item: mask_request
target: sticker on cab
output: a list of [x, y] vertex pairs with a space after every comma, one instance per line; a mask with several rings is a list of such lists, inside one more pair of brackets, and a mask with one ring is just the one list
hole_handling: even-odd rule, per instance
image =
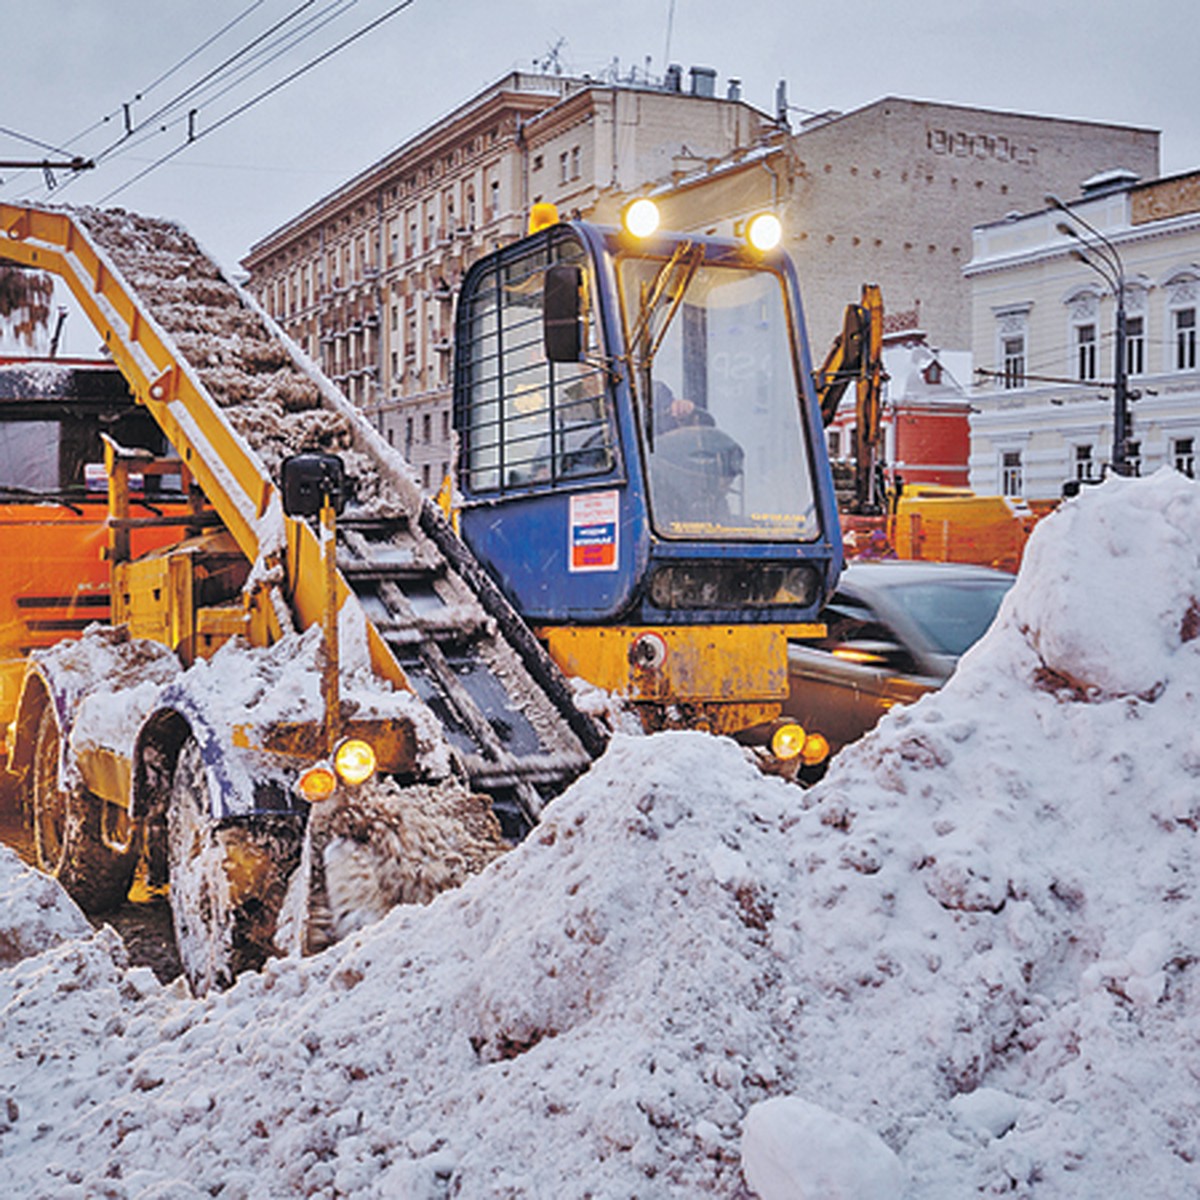
[[597, 571], [616, 571], [618, 564], [619, 493], [614, 491], [571, 495], [569, 499], [569, 571], [574, 572]]

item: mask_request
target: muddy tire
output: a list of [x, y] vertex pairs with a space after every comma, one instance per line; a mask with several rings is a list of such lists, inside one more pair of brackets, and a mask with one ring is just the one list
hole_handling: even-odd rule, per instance
[[172, 783], [167, 822], [169, 883], [173, 925], [181, 964], [195, 994], [202, 995], [212, 989], [229, 987], [235, 976], [232, 954], [233, 916], [223, 864], [224, 856], [211, 815], [209, 791], [198, 742], [189, 738], [181, 748]]
[[174, 773], [167, 817], [168, 866], [172, 915], [180, 963], [196, 996], [231, 986], [237, 975], [246, 970], [258, 970], [273, 953], [277, 920], [289, 877], [299, 860], [301, 827], [297, 822], [266, 817], [214, 820], [207, 777], [198, 743], [191, 737], [182, 745]]
[[89, 915], [113, 910], [126, 899], [136, 866], [138, 855], [137, 827], [122, 809], [104, 801], [80, 785], [65, 791], [59, 785], [60, 733], [54, 709], [48, 704], [40, 714], [35, 741], [30, 779], [30, 798], [33, 856], [37, 868], [57, 879], [76, 902]]

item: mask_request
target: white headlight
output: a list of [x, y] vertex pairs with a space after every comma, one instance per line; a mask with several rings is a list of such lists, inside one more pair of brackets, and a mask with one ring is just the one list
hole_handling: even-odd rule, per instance
[[650, 236], [659, 228], [660, 216], [657, 205], [651, 200], [643, 197], [635, 200], [625, 208], [622, 218], [624, 227], [629, 233], [638, 238], [645, 238]]
[[764, 212], [756, 215], [749, 220], [746, 227], [746, 239], [752, 248], [760, 252], [765, 252], [775, 249], [782, 242], [783, 230], [782, 223], [774, 213]]

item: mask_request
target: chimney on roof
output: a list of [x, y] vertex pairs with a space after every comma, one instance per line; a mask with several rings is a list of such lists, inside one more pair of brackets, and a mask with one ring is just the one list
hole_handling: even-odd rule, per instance
[[664, 83], [665, 90], [675, 92], [681, 92], [682, 70], [681, 64], [670, 64], [667, 68]]
[[1083, 198], [1090, 198], [1114, 192], [1127, 190], [1139, 182], [1140, 176], [1128, 168], [1114, 168], [1095, 174], [1080, 185]]
[[715, 90], [716, 70], [710, 67], [692, 66], [689, 71], [691, 82], [691, 92], [694, 96], [710, 98], [715, 97]]
[[786, 80], [780, 80], [777, 85], [775, 97], [776, 117], [776, 122], [782, 129], [790, 129], [790, 124], [788, 116], [787, 87]]
[[727, 99], [733, 101], [740, 101], [742, 98], [742, 91], [741, 80], [737, 78], [729, 78], [727, 88]]

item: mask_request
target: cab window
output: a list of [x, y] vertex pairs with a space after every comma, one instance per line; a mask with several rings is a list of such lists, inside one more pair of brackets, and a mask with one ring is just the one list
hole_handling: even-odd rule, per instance
[[584, 247], [565, 231], [553, 232], [542, 243], [499, 260], [477, 276], [460, 298], [457, 421], [460, 443], [460, 484], [467, 494], [534, 490], [609, 473], [616, 464], [614, 428], [605, 374], [599, 365], [599, 339], [593, 314], [589, 316], [585, 334], [588, 362], [551, 364], [544, 355], [542, 327], [543, 291], [547, 266], [559, 262], [584, 264]]

